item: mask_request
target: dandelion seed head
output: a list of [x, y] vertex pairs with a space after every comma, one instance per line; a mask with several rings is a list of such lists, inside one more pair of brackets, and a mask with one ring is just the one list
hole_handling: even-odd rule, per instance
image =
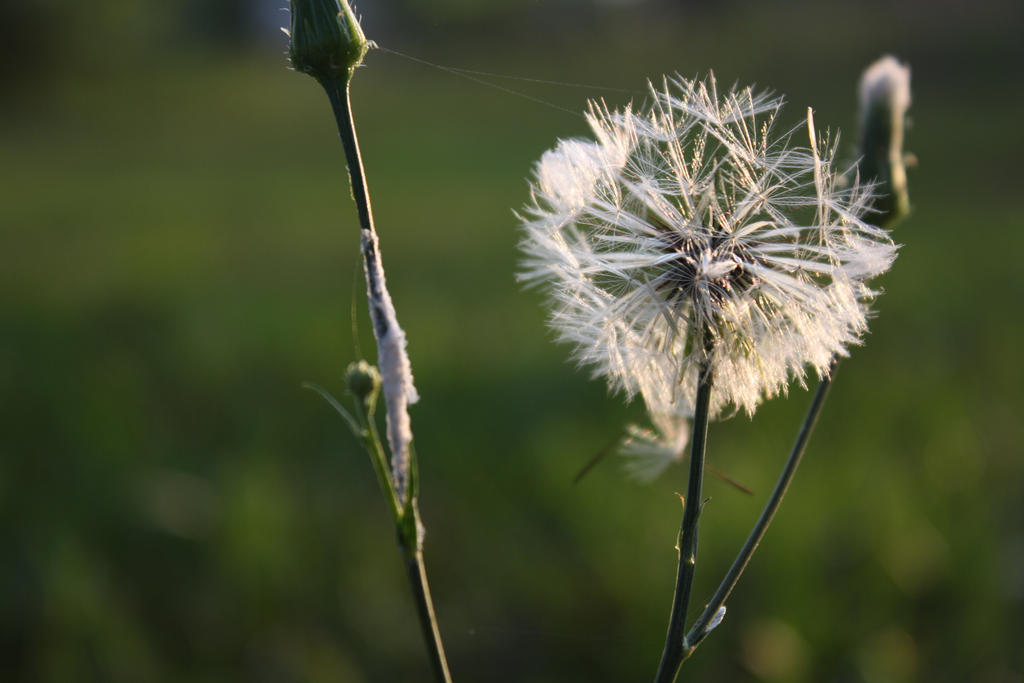
[[[699, 81], [674, 76], [650, 87], [650, 105], [613, 111], [593, 103], [587, 116], [595, 140], [562, 140], [542, 157], [535, 168], [529, 204], [520, 212], [525, 228], [522, 280], [545, 288], [551, 304], [550, 323], [560, 340], [572, 345], [574, 358], [630, 397], [641, 394], [652, 416], [663, 416], [654, 439], [633, 439], [635, 445], [667, 444], [681, 432], [667, 422], [692, 413], [700, 365], [707, 359], [714, 375], [711, 414], [718, 416], [738, 407], [751, 415], [761, 401], [785, 391], [792, 379], [802, 383], [810, 369], [823, 376], [833, 355], [845, 355], [866, 331], [869, 301], [877, 293], [866, 283], [890, 267], [897, 250], [886, 232], [861, 220], [873, 200], [870, 185], [840, 183], [834, 160], [837, 139], [815, 135], [812, 122], [780, 130], [776, 120], [783, 103], [781, 98], [740, 87], [720, 95], [713, 76]], [[706, 329], [711, 343], [700, 342]]]

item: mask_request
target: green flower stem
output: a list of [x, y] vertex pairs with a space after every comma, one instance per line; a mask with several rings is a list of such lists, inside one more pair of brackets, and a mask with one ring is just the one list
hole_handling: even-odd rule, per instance
[[390, 478], [387, 459], [375, 421], [372, 415], [364, 416], [362, 411], [357, 407], [359, 417], [365, 424], [363, 435], [364, 447], [370, 455], [382, 492], [387, 499], [391, 511], [397, 523], [401, 520], [402, 512], [401, 504]]
[[713, 379], [709, 360], [705, 360], [699, 369], [700, 375], [693, 426], [687, 494], [684, 500], [684, 510], [677, 545], [679, 558], [676, 584], [667, 637], [655, 683], [672, 683], [689, 649], [684, 637], [686, 617], [691, 593], [696, 561], [698, 526], [701, 504], [701, 494], [711, 391]]
[[[440, 683], [452, 683], [428, 583], [422, 549], [423, 528], [420, 521], [415, 488], [402, 482], [404, 490], [395, 491], [396, 482], [388, 477], [388, 485], [394, 497], [401, 505], [395, 516], [397, 535], [417, 609], [423, 635], [436, 681]], [[349, 77], [321, 80], [333, 108], [350, 175], [352, 192], [357, 208], [361, 230], [365, 236], [375, 236], [369, 193], [364, 172], [349, 95]], [[367, 267], [367, 281], [371, 302], [380, 300], [382, 283], [374, 279], [375, 268]], [[361, 239], [363, 257], [368, 265], [379, 259], [375, 239]], [[372, 443], [377, 461], [383, 461], [382, 447], [371, 418], [369, 439]], [[377, 330], [377, 339], [381, 338], [388, 330]]]
[[710, 631], [708, 627], [733, 590], [768, 528], [792, 480], [822, 409], [838, 365], [838, 358], [834, 357], [827, 375], [820, 381], [793, 447], [770, 497], [744, 545], [709, 603], [686, 636], [686, 648], [682, 659], [688, 658]]
[[[415, 600], [423, 637], [429, 653], [435, 680], [439, 682], [451, 683], [451, 678], [435, 613], [426, 572], [422, 550], [419, 546], [411, 554], [404, 544], [402, 550], [408, 576]], [[420, 526], [418, 507], [413, 505], [414, 522], [416, 527]]]
[[349, 79], [336, 79], [322, 83], [333, 109], [345, 153], [352, 186], [352, 192], [357, 208], [361, 229], [370, 233], [375, 232], [368, 190], [358, 142], [354, 120], [351, 109]]

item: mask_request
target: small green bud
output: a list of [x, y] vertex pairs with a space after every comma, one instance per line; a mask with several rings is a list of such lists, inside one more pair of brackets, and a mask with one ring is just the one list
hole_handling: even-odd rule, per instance
[[376, 367], [363, 359], [349, 364], [345, 374], [345, 380], [349, 390], [363, 405], [368, 415], [373, 415], [381, 386], [381, 377]]
[[865, 70], [860, 83], [860, 176], [864, 182], [877, 182], [880, 194], [867, 218], [881, 225], [892, 225], [910, 212], [903, 141], [906, 112], [910, 104], [910, 68], [889, 55], [878, 60]]
[[311, 0], [291, 0], [291, 21], [289, 54], [292, 65], [298, 71], [309, 74], [323, 82], [341, 78], [348, 79], [360, 64], [370, 46], [347, 0]]

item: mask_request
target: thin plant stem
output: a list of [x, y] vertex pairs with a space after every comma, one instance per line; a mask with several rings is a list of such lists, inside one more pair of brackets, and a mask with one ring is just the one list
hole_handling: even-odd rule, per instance
[[351, 181], [353, 197], [356, 204], [361, 229], [370, 233], [375, 232], [369, 195], [354, 120], [351, 109], [349, 81], [337, 79], [322, 83], [332, 106], [345, 154]]
[[[423, 556], [422, 548], [417, 548], [410, 554], [403, 545], [403, 552], [408, 578], [413, 592], [422, 633], [429, 655], [435, 679], [440, 682], [451, 683], [451, 677], [434, 609], [433, 602], [426, 574], [426, 568]], [[419, 526], [419, 511], [414, 507], [414, 517], [417, 527]]]
[[401, 515], [401, 504], [389, 477], [389, 470], [387, 464], [387, 460], [381, 439], [373, 415], [364, 415], [360, 409], [357, 413], [364, 424], [364, 446], [370, 454], [371, 458], [382, 492], [385, 496], [395, 519], [399, 519]]
[[[701, 495], [711, 392], [713, 380], [710, 364], [710, 354], [706, 352], [699, 369], [700, 379], [697, 392], [691, 444], [689, 476], [682, 520], [678, 540], [678, 570], [666, 642], [654, 683], [672, 683], [688, 650], [684, 635], [686, 618], [689, 605], [696, 562], [698, 527], [701, 504]], [[708, 349], [708, 332], [705, 332], [704, 349]]]
[[[422, 548], [423, 531], [414, 490], [403, 481], [391, 481], [402, 504], [402, 510], [396, 517], [397, 535], [415, 602], [422, 631], [436, 681], [440, 683], [451, 683], [451, 677], [428, 583]], [[320, 81], [331, 103], [344, 149], [351, 182], [352, 194], [356, 204], [363, 238], [361, 242], [364, 261], [367, 265], [367, 285], [372, 305], [382, 298], [383, 283], [375, 277], [378, 270], [369, 266], [379, 260], [369, 194], [359, 147], [349, 94], [349, 79], [338, 79]], [[378, 328], [375, 332], [378, 340], [384, 337], [390, 330]], [[376, 325], [387, 324], [384, 316], [372, 316]], [[375, 428], [371, 425], [373, 440], [380, 444]], [[398, 480], [398, 472], [393, 472], [393, 476]]]
[[827, 375], [822, 378], [812, 400], [791, 452], [782, 470], [772, 493], [745, 543], [709, 603], [693, 625], [686, 637], [686, 648], [682, 659], [688, 658], [710, 631], [708, 627], [733, 590], [766, 532], [793, 478], [822, 409], [838, 364], [838, 358], [834, 357]]

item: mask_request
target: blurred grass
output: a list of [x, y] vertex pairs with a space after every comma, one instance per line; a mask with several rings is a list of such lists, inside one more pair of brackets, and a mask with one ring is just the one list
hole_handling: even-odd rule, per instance
[[[4, 431], [0, 468], [0, 679], [30, 681], [425, 680], [422, 649], [387, 518], [367, 460], [326, 405], [299, 385], [309, 379], [335, 387], [355, 348], [348, 315], [353, 291], [361, 307], [355, 219], [328, 106], [313, 82], [289, 73], [276, 45], [256, 54], [227, 55], [194, 50], [70, 72], [45, 91], [22, 91], [0, 111], [0, 403]], [[852, 131], [854, 85], [861, 68], [884, 51], [896, 51], [914, 66], [912, 216], [896, 235], [904, 245], [866, 344], [844, 364], [802, 470], [770, 534], [732, 600], [725, 623], [686, 666], [689, 680], [872, 681], [1019, 681], [1024, 673], [1024, 532], [1020, 339], [1020, 172], [1019, 7], [1010, 4], [922, 13], [919, 5], [772, 9], [738, 4], [722, 10], [654, 16], [615, 10], [582, 29], [454, 39], [440, 25], [401, 50], [452, 65], [630, 89], [667, 70], [697, 73], [713, 66], [722, 82], [756, 82], [788, 94], [787, 120], [813, 103], [819, 122]], [[650, 675], [660, 651], [674, 569], [681, 468], [649, 487], [628, 482], [612, 461], [571, 487], [574, 472], [638, 413], [565, 363], [566, 349], [550, 345], [538, 294], [521, 292], [514, 279], [518, 233], [511, 209], [523, 205], [530, 166], [558, 137], [586, 133], [580, 119], [377, 52], [355, 81], [354, 98], [389, 278], [424, 400], [412, 413], [423, 470], [428, 563], [456, 680], [527, 682], [636, 680]], [[711, 479], [696, 591], [708, 595], [757, 515], [809, 399], [796, 388], [790, 398], [711, 428], [710, 461], [756, 490], [751, 499]], [[530, 93], [577, 111], [589, 92], [539, 87]], [[372, 353], [365, 313], [359, 308], [360, 347]]]

